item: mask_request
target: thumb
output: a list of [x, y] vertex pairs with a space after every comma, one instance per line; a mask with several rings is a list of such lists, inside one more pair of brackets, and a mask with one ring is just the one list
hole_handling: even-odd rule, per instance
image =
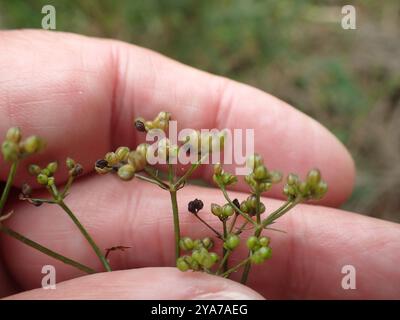
[[263, 299], [263, 297], [251, 289], [240, 284], [227, 279], [198, 272], [181, 272], [174, 268], [142, 268], [140, 269], [128, 270], [106, 273], [102, 273], [86, 276], [63, 282], [56, 285], [56, 289], [52, 290], [36, 289], [11, 296], [7, 299], [159, 299], [174, 300], [193, 299], [228, 300]]

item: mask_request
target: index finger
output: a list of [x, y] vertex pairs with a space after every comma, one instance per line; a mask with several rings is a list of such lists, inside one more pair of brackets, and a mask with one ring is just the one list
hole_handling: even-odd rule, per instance
[[[132, 126], [132, 119], [136, 116], [152, 117], [162, 110], [171, 112], [182, 128], [253, 128], [255, 132], [255, 150], [264, 156], [269, 167], [287, 172], [292, 171], [303, 174], [312, 167], [319, 167], [331, 189], [324, 201], [327, 205], [337, 205], [344, 201], [352, 189], [354, 177], [354, 165], [349, 154], [336, 138], [317, 122], [281, 101], [257, 89], [185, 66], [151, 51], [116, 41], [95, 39], [69, 34], [39, 31], [0, 32], [2, 47], [0, 54], [0, 133], [13, 125], [21, 126], [26, 134], [35, 133], [45, 138], [49, 144], [47, 150], [38, 160], [64, 159], [68, 156], [75, 158], [87, 168], [93, 167], [93, 161], [119, 145], [132, 145], [139, 140]], [[20, 174], [16, 183], [20, 184], [27, 176]], [[280, 190], [271, 191], [272, 196], [280, 197]], [[2, 165], [0, 177], [5, 178], [6, 170]], [[209, 172], [204, 172], [204, 176], [209, 176]]]

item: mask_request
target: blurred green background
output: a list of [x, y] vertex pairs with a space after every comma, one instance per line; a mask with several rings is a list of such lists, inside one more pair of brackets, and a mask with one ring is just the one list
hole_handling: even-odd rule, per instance
[[[41, 28], [41, 7], [46, 4], [55, 5], [57, 12], [57, 30], [73, 32], [96, 36], [116, 38], [150, 48], [190, 65], [253, 85], [281, 98], [323, 123], [348, 147], [356, 160], [358, 170], [357, 185], [352, 197], [343, 207], [349, 210], [400, 222], [400, 14], [400, 0], [374, 1], [370, 0], [354, 1], [233, 0], [205, 1], [174, 0], [164, 1], [149, 0], [123, 1], [74, 1], [68, 0], [48, 1], [10, 1], [0, 0], [0, 28]], [[355, 5], [357, 12], [357, 30], [345, 30], [341, 28], [341, 7], [346, 4]]]

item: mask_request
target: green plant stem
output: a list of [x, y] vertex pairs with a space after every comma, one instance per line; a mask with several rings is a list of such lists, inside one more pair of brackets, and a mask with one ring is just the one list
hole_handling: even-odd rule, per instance
[[180, 229], [179, 216], [177, 200], [177, 191], [173, 188], [171, 188], [169, 192], [170, 192], [171, 202], [173, 214], [174, 229], [175, 243], [175, 256], [177, 260], [180, 256], [180, 248], [179, 244], [180, 240]]
[[71, 175], [70, 175], [64, 188], [64, 189], [61, 194], [61, 198], [65, 198], [67, 194], [71, 187], [74, 180], [74, 177]]
[[[224, 239], [226, 239], [228, 235], [227, 228], [226, 220], [224, 220], [222, 221], [223, 225], [223, 233]], [[225, 259], [224, 263], [222, 268], [223, 272], [226, 272], [228, 267], [228, 259]], [[225, 257], [227, 254], [228, 250], [226, 249], [224, 245], [223, 246], [223, 255], [221, 256]]]
[[206, 226], [212, 231], [216, 234], [216, 236], [222, 240], [224, 240], [224, 239], [223, 235], [210, 225], [203, 219], [197, 214], [194, 214], [194, 216]]
[[148, 175], [154, 180], [161, 186], [163, 186], [164, 189], [168, 189], [169, 187], [164, 181], [155, 174], [149, 168], [145, 168], [144, 170], [146, 173]]
[[216, 275], [220, 275], [222, 271], [223, 272], [224, 272], [223, 269], [225, 265], [226, 265], [230, 255], [232, 252], [231, 250], [227, 250], [224, 255], [222, 260], [216, 272]]
[[89, 234], [83, 226], [78, 219], [70, 209], [64, 202], [63, 200], [59, 200], [58, 204], [68, 215], [78, 228], [82, 234], [89, 243], [98, 257], [105, 269], [105, 270], [109, 272], [112, 271], [108, 261], [107, 260], [102, 252]]
[[254, 225], [256, 225], [256, 222], [247, 214], [243, 212], [232, 202], [227, 193], [226, 189], [222, 184], [218, 184], [221, 190], [222, 191], [225, 198], [232, 207], [249, 222], [253, 224]]
[[185, 172], [184, 175], [179, 178], [174, 185], [177, 190], [181, 185], [187, 181], [187, 180], [197, 168], [201, 165], [202, 161], [206, 159], [209, 155], [207, 154], [204, 156], [191, 166], [190, 169]]
[[233, 230], [237, 220], [238, 214], [235, 213], [235, 216], [234, 216], [229, 228], [229, 233], [232, 233]]
[[260, 205], [260, 192], [256, 192], [255, 197], [256, 195], [256, 218], [257, 224], [258, 226], [261, 222], [261, 218]]
[[220, 276], [224, 277], [228, 277], [232, 272], [234, 272], [241, 267], [246, 264], [250, 262], [250, 258], [249, 257], [247, 258], [235, 266], [231, 268], [225, 272]]
[[66, 257], [45, 247], [34, 241], [5, 226], [0, 223], [0, 231], [12, 237], [33, 248], [47, 255], [64, 263], [72, 266], [86, 273], [91, 274], [95, 273], [96, 271], [80, 263]]
[[2, 213], [7, 199], [15, 177], [18, 165], [18, 161], [16, 161], [12, 163], [7, 180], [6, 184], [1, 197], [0, 200], [0, 217]]
[[248, 223], [248, 221], [245, 221], [238, 229], [235, 234], [238, 235], [240, 235], [244, 230]]
[[152, 183], [157, 185], [163, 189], [168, 189], [169, 187], [164, 182], [160, 182], [157, 180], [138, 174], [135, 174], [135, 177], [141, 180]]

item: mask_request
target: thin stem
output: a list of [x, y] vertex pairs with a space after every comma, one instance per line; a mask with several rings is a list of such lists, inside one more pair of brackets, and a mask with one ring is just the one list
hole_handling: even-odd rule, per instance
[[[226, 239], [228, 235], [227, 229], [226, 220], [224, 220], [222, 221], [223, 225], [223, 231], [224, 239]], [[224, 271], [222, 272], [226, 272], [228, 267], [228, 262], [227, 258], [224, 262], [222, 270]], [[224, 258], [228, 251], [223, 245], [223, 256]]]
[[219, 184], [219, 186], [221, 190], [222, 191], [225, 198], [232, 207], [249, 222], [253, 224], [254, 225], [256, 225], [256, 222], [252, 220], [250, 216], [246, 213], [242, 212], [231, 200], [229, 197], [225, 188], [222, 184]]
[[7, 180], [6, 184], [1, 197], [0, 200], [0, 215], [1, 215], [10, 191], [12, 184], [14, 180], [18, 165], [18, 161], [16, 161], [12, 163]]
[[100, 260], [106, 271], [112, 271], [108, 261], [107, 260], [102, 252], [89, 234], [83, 226], [78, 219], [66, 204], [65, 204], [62, 200], [58, 202], [58, 204], [69, 216], [78, 228], [82, 234], [89, 243]]
[[150, 178], [151, 178], [156, 181], [166, 189], [170, 188], [169, 187], [166, 183], [155, 174], [148, 168], [146, 168], [143, 170], [147, 173], [146, 174], [150, 176]]
[[204, 156], [196, 162], [197, 163], [192, 164], [191, 168], [185, 172], [183, 176], [180, 177], [174, 185], [176, 189], [177, 188], [178, 189], [181, 184], [184, 183], [201, 164], [203, 160], [205, 160], [209, 155], [207, 154]]
[[63, 192], [61, 194], [61, 198], [65, 198], [65, 197], [70, 189], [74, 180], [74, 177], [71, 175], [70, 175], [64, 188]]
[[157, 185], [163, 189], [167, 189], [169, 188], [164, 182], [160, 182], [156, 180], [139, 174], [135, 174], [135, 177], [141, 180], [152, 183]]
[[174, 228], [175, 242], [175, 256], [177, 260], [180, 256], [180, 248], [179, 244], [180, 240], [180, 233], [179, 216], [177, 200], [177, 191], [171, 188], [170, 193], [171, 200], [173, 215]]
[[256, 218], [257, 224], [258, 226], [261, 222], [261, 218], [260, 205], [260, 192], [258, 192], [254, 195], [256, 196]]
[[251, 264], [249, 258], [250, 260], [250, 253], [249, 251], [248, 257], [248, 261], [246, 262], [244, 270], [242, 274], [241, 281], [242, 284], [246, 284], [251, 267]]
[[238, 235], [240, 235], [244, 230], [248, 223], [248, 221], [246, 221], [240, 226], [242, 227], [239, 227], [235, 234]]
[[233, 230], [237, 220], [238, 214], [235, 213], [235, 214], [229, 228], [229, 233], [232, 233]]
[[227, 250], [216, 272], [216, 275], [219, 275], [222, 271], [224, 266], [228, 260], [229, 257], [232, 252], [231, 250]]
[[0, 231], [12, 237], [33, 248], [47, 255], [64, 263], [72, 266], [86, 273], [91, 274], [95, 273], [96, 271], [80, 263], [66, 257], [45, 247], [34, 241], [5, 226], [0, 223]]
[[249, 257], [247, 258], [235, 266], [231, 268], [222, 274], [222, 277], [227, 277], [233, 272], [234, 272], [241, 267], [249, 262], [250, 262], [250, 258]]
[[217, 237], [223, 240], [224, 240], [224, 239], [223, 235], [210, 225], [203, 219], [197, 214], [194, 214], [195, 217], [205, 225], [212, 231], [216, 234]]

